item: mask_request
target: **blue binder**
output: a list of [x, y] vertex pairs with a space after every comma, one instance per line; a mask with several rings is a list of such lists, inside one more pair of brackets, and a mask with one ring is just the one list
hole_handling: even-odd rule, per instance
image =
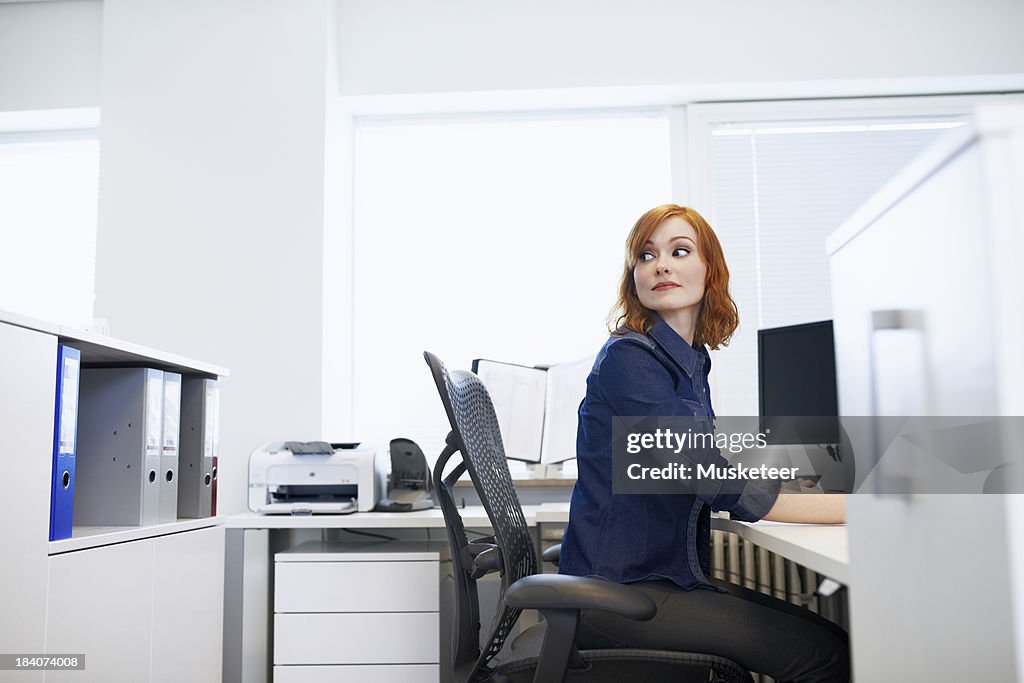
[[76, 439], [79, 389], [80, 350], [59, 344], [56, 380], [56, 390], [52, 479], [51, 488], [51, 510], [49, 540], [60, 540], [72, 537], [72, 528], [74, 496]]

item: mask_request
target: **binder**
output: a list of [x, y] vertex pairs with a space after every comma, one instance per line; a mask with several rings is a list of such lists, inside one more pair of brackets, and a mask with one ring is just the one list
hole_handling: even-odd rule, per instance
[[163, 421], [159, 479], [160, 492], [159, 523], [177, 521], [177, 512], [180, 408], [181, 398], [181, 374], [164, 371], [163, 396]]
[[217, 516], [217, 492], [218, 470], [218, 456], [212, 456], [212, 473], [211, 496], [211, 516]]
[[79, 392], [80, 350], [59, 344], [57, 357], [53, 460], [51, 488], [51, 502], [49, 536], [50, 541], [71, 538], [72, 532], [76, 470], [76, 438]]
[[212, 516], [213, 462], [219, 448], [219, 384], [217, 380], [198, 377], [185, 377], [182, 381], [179, 459], [178, 518], [202, 518]]
[[471, 370], [478, 375], [490, 394], [503, 439], [507, 459], [546, 464], [554, 464], [575, 458], [579, 406], [586, 392], [586, 382], [594, 361], [594, 356], [553, 365], [531, 367], [484, 359], [474, 359]]
[[157, 524], [160, 517], [160, 482], [164, 389], [162, 371], [149, 368], [86, 368], [81, 371], [76, 498], [74, 509], [74, 524], [80, 526], [133, 526]]

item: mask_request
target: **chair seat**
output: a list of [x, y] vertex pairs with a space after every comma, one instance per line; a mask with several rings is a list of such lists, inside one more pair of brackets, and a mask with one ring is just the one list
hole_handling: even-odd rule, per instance
[[[679, 683], [752, 682], [750, 674], [730, 660], [713, 655], [684, 652], [622, 648], [611, 648], [579, 651], [586, 668], [567, 671], [566, 681], [578, 681], [615, 683], [630, 680]], [[492, 662], [492, 673], [488, 680], [494, 683], [528, 683], [532, 681], [546, 629], [546, 623], [541, 621], [520, 633]]]

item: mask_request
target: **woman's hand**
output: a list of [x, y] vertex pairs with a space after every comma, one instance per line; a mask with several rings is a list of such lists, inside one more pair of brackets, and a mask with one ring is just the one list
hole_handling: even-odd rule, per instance
[[770, 521], [817, 524], [838, 524], [845, 523], [845, 494], [793, 494], [781, 493], [772, 508], [763, 518]]

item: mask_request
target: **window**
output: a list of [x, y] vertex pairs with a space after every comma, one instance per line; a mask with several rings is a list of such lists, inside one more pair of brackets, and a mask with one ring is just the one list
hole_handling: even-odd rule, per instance
[[731, 290], [739, 308], [741, 325], [728, 349], [715, 355], [713, 386], [716, 413], [727, 415], [757, 415], [757, 329], [832, 319], [829, 264], [824, 240], [911, 159], [950, 128], [963, 125], [976, 98], [916, 98], [912, 100], [794, 102], [691, 106], [689, 122], [694, 206], [706, 208], [708, 218], [722, 241], [731, 272]]
[[605, 321], [616, 296], [626, 234], [640, 213], [671, 198], [669, 123], [664, 111], [602, 114], [492, 116], [356, 122], [355, 138], [352, 355], [353, 435], [382, 444], [399, 435], [416, 440], [431, 460], [441, 451], [448, 424], [422, 356], [424, 349], [434, 352], [453, 369], [467, 369], [477, 356], [531, 365], [572, 360], [594, 354], [607, 336]]
[[80, 327], [90, 324], [93, 316], [95, 254], [98, 190], [99, 142], [95, 131], [63, 131], [46, 133], [0, 133], [0, 238], [3, 244], [4, 268], [0, 270], [0, 309], [58, 323]]

